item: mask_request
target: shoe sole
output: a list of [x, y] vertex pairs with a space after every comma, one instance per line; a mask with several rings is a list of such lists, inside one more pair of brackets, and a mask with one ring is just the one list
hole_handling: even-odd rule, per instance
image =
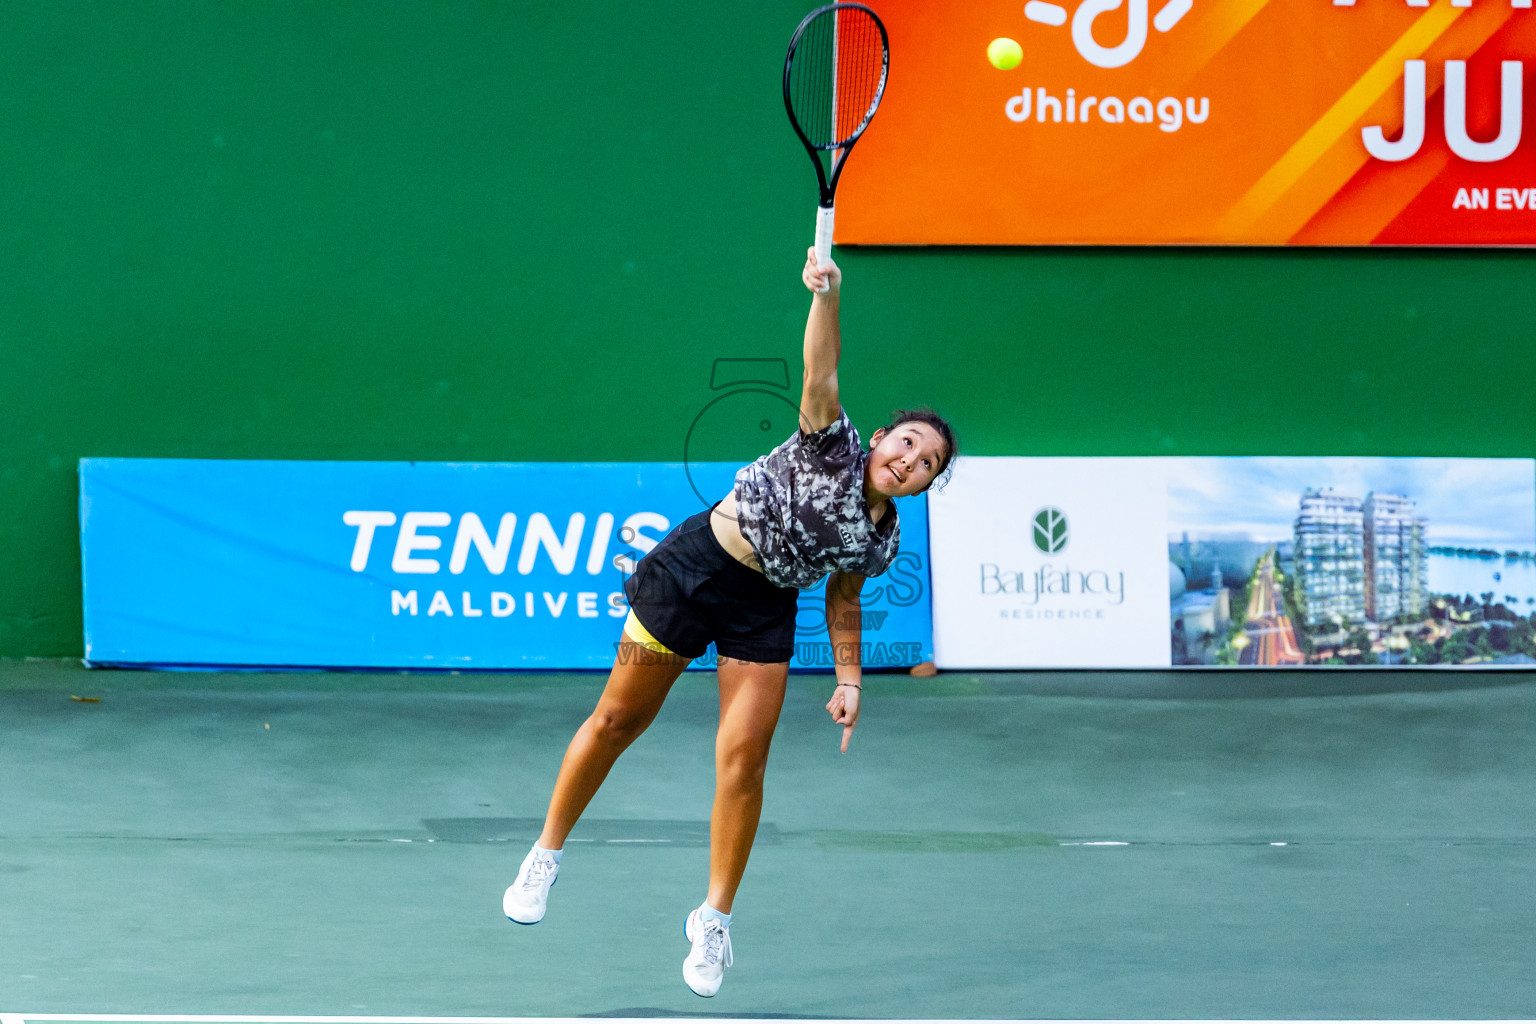
[[[524, 922], [516, 920], [508, 915], [506, 919], [515, 924], [522, 926], [532, 926], [541, 922], [543, 914], [538, 920], [530, 922]], [[553, 886], [558, 883], [558, 874], [556, 878], [551, 884], [550, 889], [552, 890]]]

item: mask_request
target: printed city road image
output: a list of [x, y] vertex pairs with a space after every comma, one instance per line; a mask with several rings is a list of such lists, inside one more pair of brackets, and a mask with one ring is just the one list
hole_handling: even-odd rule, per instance
[[1529, 459], [1212, 458], [1171, 460], [1168, 488], [1170, 623], [1172, 664], [1241, 666], [1536, 665], [1536, 482]]

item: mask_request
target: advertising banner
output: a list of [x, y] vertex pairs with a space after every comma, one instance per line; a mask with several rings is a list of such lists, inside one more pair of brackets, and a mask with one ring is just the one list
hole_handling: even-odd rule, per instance
[[1527, 0], [969, 0], [881, 0], [892, 52], [888, 92], [839, 189], [836, 241], [846, 244], [1529, 244], [1536, 241], [1536, 141], [1524, 127], [1530, 79], [1536, 72], [1536, 11]]
[[940, 669], [1395, 665], [1536, 667], [1536, 461], [1519, 459], [1313, 458], [1051, 458], [969, 457], [958, 462], [950, 485], [930, 497], [935, 656]]
[[[79, 464], [86, 660], [93, 665], [239, 666], [477, 669], [606, 669], [612, 666], [627, 607], [622, 585], [637, 561], [677, 524], [727, 494], [739, 463], [493, 464], [86, 459]], [[863, 588], [863, 663], [867, 668], [910, 666], [932, 658], [925, 497], [898, 499], [902, 545], [894, 565]], [[823, 584], [802, 593], [793, 668], [831, 671]], [[693, 667], [714, 667], [714, 647]]]

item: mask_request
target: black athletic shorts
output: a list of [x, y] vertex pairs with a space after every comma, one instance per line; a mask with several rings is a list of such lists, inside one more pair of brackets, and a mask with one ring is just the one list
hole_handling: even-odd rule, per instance
[[681, 657], [698, 658], [713, 641], [720, 657], [764, 663], [789, 662], [793, 653], [798, 589], [774, 586], [761, 572], [743, 565], [725, 551], [710, 529], [711, 510], [704, 510], [678, 525], [638, 562], [635, 573], [624, 583], [625, 592], [637, 619], [656, 640]]

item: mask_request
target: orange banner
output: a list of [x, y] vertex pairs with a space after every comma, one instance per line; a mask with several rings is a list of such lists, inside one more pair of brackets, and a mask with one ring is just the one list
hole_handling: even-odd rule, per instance
[[838, 244], [1363, 244], [1502, 245], [1536, 243], [1536, 130], [1523, 130], [1530, 74], [1536, 74], [1536, 11], [1527, 0], [1080, 0], [1063, 4], [1044, 0], [880, 0], [877, 8], [891, 36], [891, 76], [880, 112], [854, 152], [838, 192]]

